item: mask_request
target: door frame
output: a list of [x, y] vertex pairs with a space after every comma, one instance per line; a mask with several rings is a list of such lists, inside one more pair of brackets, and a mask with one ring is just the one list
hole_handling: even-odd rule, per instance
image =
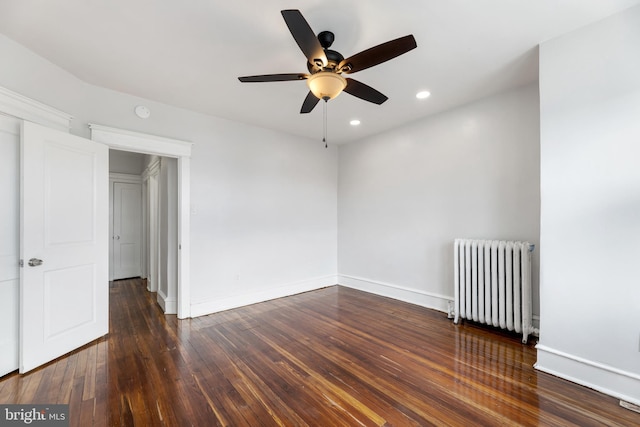
[[185, 141], [173, 139], [94, 124], [88, 124], [91, 131], [91, 140], [105, 144], [111, 149], [175, 158], [177, 159], [178, 190], [178, 219], [177, 223], [178, 235], [178, 253], [177, 310], [177, 317], [182, 319], [191, 317], [190, 290], [190, 162], [192, 143]]
[[159, 269], [158, 266], [158, 209], [158, 179], [160, 164], [159, 157], [148, 166], [143, 173], [143, 207], [144, 211], [143, 218], [143, 231], [145, 235], [143, 239], [143, 244], [145, 256], [143, 262], [147, 279], [147, 290], [151, 292], [157, 292], [158, 288]]

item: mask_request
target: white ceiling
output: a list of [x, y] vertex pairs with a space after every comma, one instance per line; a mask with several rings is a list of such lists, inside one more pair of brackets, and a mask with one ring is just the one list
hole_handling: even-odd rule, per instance
[[[347, 57], [375, 45], [409, 34], [414, 34], [418, 48], [390, 61], [349, 76], [375, 88], [389, 97], [387, 102], [378, 106], [344, 94], [328, 103], [328, 135], [330, 143], [343, 143], [394, 128], [411, 121], [511, 88], [537, 81], [537, 44], [637, 4], [640, 0], [413, 0], [393, 2], [387, 0], [229, 1], [199, 0], [0, 0], [0, 32], [89, 83], [187, 109], [318, 139], [322, 138], [322, 104], [318, 105], [311, 114], [301, 115], [299, 111], [308, 90], [304, 81], [264, 83], [239, 83], [237, 76], [261, 74], [306, 72], [306, 59], [293, 39], [280, 13], [282, 9], [300, 9], [314, 31], [330, 30], [337, 36], [332, 48]], [[426, 88], [433, 95], [425, 100], [416, 100], [415, 93]], [[352, 127], [348, 123], [354, 117], [362, 121], [360, 126]]]

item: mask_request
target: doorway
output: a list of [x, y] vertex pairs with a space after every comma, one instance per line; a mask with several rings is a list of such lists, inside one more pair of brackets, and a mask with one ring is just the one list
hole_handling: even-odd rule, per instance
[[177, 221], [177, 186], [176, 159], [111, 149], [110, 157], [110, 280], [118, 280], [139, 277], [147, 279], [147, 289], [155, 294], [156, 300], [166, 314], [177, 314], [177, 264], [178, 254]]
[[[170, 252], [174, 244], [177, 257], [174, 272], [177, 278], [176, 283], [176, 300], [171, 303], [175, 305], [175, 312], [180, 319], [191, 317], [190, 304], [189, 270], [190, 246], [189, 239], [190, 217], [190, 167], [191, 143], [183, 141], [123, 130], [94, 124], [89, 124], [92, 140], [106, 144], [111, 149], [144, 154], [157, 157], [166, 164], [167, 179], [175, 184], [174, 196], [175, 200], [175, 242], [167, 241], [167, 247]], [[159, 215], [158, 222], [163, 221], [163, 216]], [[165, 179], [160, 174], [158, 179]], [[171, 180], [172, 173], [175, 179]], [[169, 220], [168, 215], [164, 219]], [[157, 284], [162, 285], [161, 281]]]

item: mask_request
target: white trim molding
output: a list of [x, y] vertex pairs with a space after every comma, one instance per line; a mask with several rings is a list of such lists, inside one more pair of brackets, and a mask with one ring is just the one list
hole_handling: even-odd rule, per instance
[[157, 302], [166, 314], [175, 314], [177, 310], [177, 302], [175, 299], [167, 297], [161, 289], [158, 289], [157, 294]]
[[129, 183], [138, 184], [142, 184], [142, 177], [139, 175], [121, 173], [109, 172], [109, 179], [110, 183], [115, 182]]
[[133, 151], [139, 153], [172, 157], [190, 157], [193, 143], [185, 141], [119, 129], [96, 124], [88, 124], [91, 131], [91, 139], [95, 141], [104, 143], [110, 146], [110, 148], [125, 151]]
[[153, 176], [158, 174], [160, 169], [160, 158], [156, 157], [145, 169], [142, 173], [141, 177], [142, 177], [143, 181], [145, 181], [149, 179], [149, 177]]
[[[640, 405], [640, 375], [613, 367], [606, 364], [590, 360], [539, 344], [536, 345], [537, 353], [537, 361], [534, 365], [535, 369], [573, 382], [636, 405]], [[610, 388], [614, 385], [615, 391]]]
[[201, 316], [244, 306], [293, 295], [316, 290], [337, 285], [337, 276], [333, 275], [328, 275], [301, 281], [285, 284], [278, 286], [274, 286], [266, 290], [248, 293], [220, 299], [214, 299], [191, 304], [191, 313], [193, 317]]
[[454, 297], [410, 288], [393, 284], [376, 281], [369, 279], [342, 274], [338, 276], [338, 284], [347, 287], [360, 290], [382, 296], [391, 298], [432, 309], [448, 313], [449, 304], [454, 301]]
[[42, 103], [9, 90], [0, 85], [0, 112], [7, 115], [39, 124], [48, 127], [63, 131], [68, 133], [70, 128], [70, 123], [73, 117], [66, 113]]
[[178, 180], [177, 195], [178, 211], [177, 215], [178, 229], [178, 260], [177, 267], [178, 283], [176, 309], [177, 317], [181, 319], [193, 316], [191, 312], [190, 273], [190, 217], [191, 213], [190, 209], [191, 203], [190, 194], [190, 180], [191, 172], [190, 165], [191, 161], [190, 157], [184, 156], [180, 156], [177, 162], [177, 176]]

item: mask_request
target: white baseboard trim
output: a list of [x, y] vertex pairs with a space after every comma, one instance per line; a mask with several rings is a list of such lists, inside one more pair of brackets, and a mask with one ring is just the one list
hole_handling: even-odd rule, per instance
[[253, 292], [249, 294], [236, 295], [219, 299], [204, 301], [191, 304], [191, 317], [196, 317], [240, 307], [253, 304], [315, 290], [330, 286], [334, 286], [338, 283], [336, 275], [328, 275], [296, 282], [268, 288], [270, 289]]
[[358, 277], [347, 275], [338, 275], [338, 284], [344, 286], [382, 296], [391, 298], [448, 313], [449, 304], [454, 301], [454, 297], [405, 287]]
[[157, 292], [157, 286], [155, 282], [154, 282], [149, 278], [147, 281], [147, 290], [150, 292]]
[[640, 375], [625, 371], [602, 363], [589, 360], [542, 345], [536, 345], [537, 353], [537, 361], [533, 367], [538, 370], [590, 388], [600, 392], [631, 403], [640, 406]]
[[163, 310], [165, 314], [177, 314], [177, 303], [176, 299], [169, 298], [162, 292], [158, 289], [157, 296], [157, 301]]

